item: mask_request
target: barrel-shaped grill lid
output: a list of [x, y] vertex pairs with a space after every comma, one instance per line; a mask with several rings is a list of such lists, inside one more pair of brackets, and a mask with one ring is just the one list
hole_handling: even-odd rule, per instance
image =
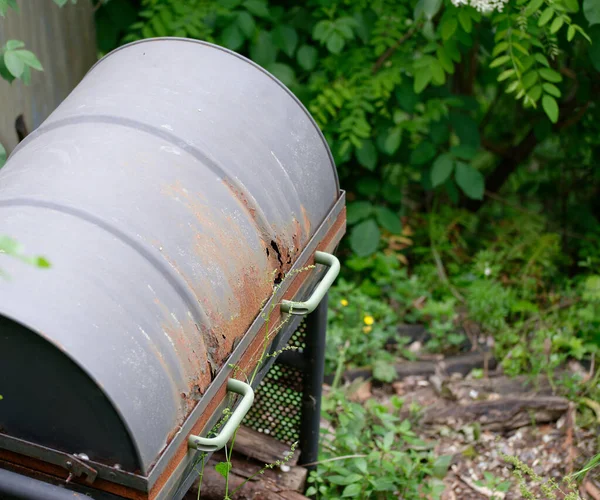
[[[28, 253], [44, 254], [53, 266], [44, 271], [4, 257], [0, 265], [10, 278], [0, 284], [0, 314], [38, 334], [62, 357], [38, 355], [32, 364], [27, 362], [28, 343], [12, 348], [12, 356], [23, 356], [22, 372], [35, 370], [35, 363], [61, 363], [69, 366], [64, 384], [80, 368], [107, 397], [107, 423], [116, 411], [130, 436], [139, 469], [146, 473], [241, 338], [280, 279], [318, 227], [339, 195], [335, 166], [323, 136], [303, 106], [280, 82], [251, 62], [231, 52], [206, 43], [181, 39], [154, 39], [123, 46], [100, 61], [55, 112], [16, 149], [0, 173], [0, 232], [20, 241]], [[18, 414], [25, 406], [4, 399], [0, 420], [7, 434], [30, 439], [32, 431], [26, 415], [21, 419], [6, 417]], [[75, 403], [69, 406], [71, 415], [35, 431], [39, 443], [58, 446], [56, 436], [70, 426], [91, 424], [79, 421]], [[114, 460], [81, 439], [83, 449], [66, 449], [70, 453], [85, 452], [98, 461]], [[74, 384], [72, 392], [60, 391], [55, 404], [68, 397], [85, 404], [81, 387]], [[19, 373], [0, 374], [0, 393], [9, 385], [19, 386]], [[3, 343], [14, 342], [15, 336], [0, 334], [0, 361]]]

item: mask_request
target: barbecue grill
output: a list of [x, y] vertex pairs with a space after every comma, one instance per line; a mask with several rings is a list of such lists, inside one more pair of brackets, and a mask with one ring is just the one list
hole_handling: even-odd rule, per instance
[[[285, 86], [253, 62], [218, 46], [188, 39], [160, 38], [136, 42], [117, 49], [99, 61], [52, 115], [17, 147], [0, 173], [0, 233], [12, 236], [30, 253], [42, 254], [52, 263], [50, 269], [38, 269], [18, 259], [3, 258], [0, 292], [0, 498], [51, 499], [78, 498], [181, 499], [196, 477], [201, 463], [213, 451], [223, 447], [247, 411], [251, 426], [288, 442], [299, 439], [304, 463], [315, 459], [326, 312], [326, 292], [340, 269], [333, 253], [345, 230], [344, 192], [340, 191], [333, 159], [323, 136], [307, 111]], [[283, 386], [289, 389], [278, 405], [268, 398]], [[262, 385], [253, 407], [253, 389]], [[285, 414], [294, 422], [285, 428]]]

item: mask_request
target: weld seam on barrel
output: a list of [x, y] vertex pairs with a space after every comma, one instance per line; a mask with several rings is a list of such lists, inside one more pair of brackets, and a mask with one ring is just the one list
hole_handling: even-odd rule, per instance
[[197, 299], [193, 295], [184, 279], [178, 274], [168, 267], [163, 259], [157, 257], [151, 247], [135, 239], [127, 233], [98, 217], [78, 208], [38, 199], [14, 198], [0, 200], [0, 206], [27, 206], [51, 209], [77, 218], [93, 224], [108, 232], [133, 249], [154, 267], [170, 284], [184, 301], [192, 313], [197, 324], [211, 325], [209, 319]]
[[190, 154], [226, 182], [232, 184], [234, 188], [245, 195], [250, 206], [247, 211], [251, 219], [262, 234], [270, 240], [275, 240], [275, 232], [252, 194], [238, 178], [227, 173], [225, 169], [212, 159], [197, 148], [181, 140], [175, 135], [167, 131], [129, 118], [106, 115], [82, 115], [58, 120], [42, 126], [28, 136], [13, 150], [11, 157], [17, 154], [26, 145], [44, 133], [66, 126], [87, 123], [95, 124], [100, 123], [122, 126], [150, 134], [166, 141]]

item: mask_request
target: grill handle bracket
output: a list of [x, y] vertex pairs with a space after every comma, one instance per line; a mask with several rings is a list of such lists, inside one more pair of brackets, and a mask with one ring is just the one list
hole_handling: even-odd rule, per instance
[[315, 263], [325, 265], [329, 267], [323, 278], [314, 290], [310, 298], [303, 302], [298, 302], [283, 300], [280, 307], [281, 311], [294, 315], [305, 315], [313, 312], [317, 307], [339, 274], [340, 268], [340, 261], [333, 255], [325, 252], [315, 251]]
[[234, 410], [218, 435], [214, 437], [208, 438], [194, 435], [190, 435], [188, 439], [188, 447], [202, 451], [209, 452], [217, 451], [223, 448], [231, 438], [250, 408], [254, 400], [254, 391], [250, 385], [239, 380], [233, 379], [229, 379], [227, 383], [227, 390], [241, 395], [242, 399]]

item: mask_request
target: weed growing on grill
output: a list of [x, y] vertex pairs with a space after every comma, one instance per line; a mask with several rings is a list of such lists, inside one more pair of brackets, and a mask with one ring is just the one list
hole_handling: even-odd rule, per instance
[[[248, 384], [252, 385], [262, 366], [269, 358], [273, 358], [285, 351], [296, 349], [290, 345], [269, 354], [269, 348], [273, 340], [283, 327], [291, 321], [292, 315], [287, 313], [280, 322], [273, 326], [272, 321], [273, 312], [281, 303], [271, 299], [276, 298], [282, 284], [276, 284], [270, 297], [262, 301], [261, 310], [271, 300], [270, 304], [261, 315], [264, 321], [264, 334], [262, 348], [257, 362], [249, 377], [238, 365], [232, 364], [227, 365], [232, 369], [232, 376], [237, 378], [240, 373], [245, 377]], [[286, 457], [269, 464], [265, 464], [262, 468], [253, 475], [247, 478], [233, 491], [229, 493], [229, 479], [232, 466], [231, 457], [238, 429], [236, 429], [229, 445], [224, 448], [226, 461], [216, 464], [215, 470], [225, 478], [225, 493], [224, 500], [228, 500], [244, 486], [247, 482], [271, 469], [285, 465], [292, 457], [298, 443], [293, 443]], [[219, 429], [226, 423], [231, 413], [231, 409], [234, 403], [234, 398], [231, 394], [228, 407], [223, 412], [223, 416], [218, 424], [210, 431], [209, 436], [217, 435]], [[207, 457], [207, 453], [200, 453], [195, 465], [201, 464], [199, 474], [198, 499], [200, 498], [203, 475]], [[298, 269], [290, 271], [284, 278], [288, 280], [300, 273], [314, 269], [316, 265], [308, 265]], [[278, 271], [274, 270], [274, 275]]]

